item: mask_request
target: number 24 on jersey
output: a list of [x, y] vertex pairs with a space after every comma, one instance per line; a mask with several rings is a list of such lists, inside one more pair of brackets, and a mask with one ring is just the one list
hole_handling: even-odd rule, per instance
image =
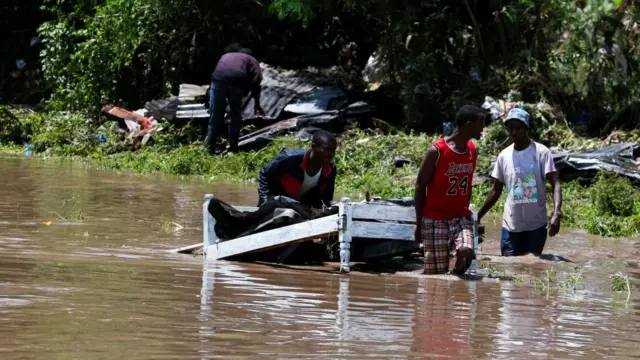
[[469, 175], [458, 177], [460, 176], [449, 176], [448, 180], [450, 185], [446, 194], [454, 196], [459, 194], [466, 195], [468, 194]]

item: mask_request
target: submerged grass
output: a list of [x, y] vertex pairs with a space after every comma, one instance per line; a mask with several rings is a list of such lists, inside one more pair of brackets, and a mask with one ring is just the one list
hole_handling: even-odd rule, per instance
[[487, 277], [513, 283], [527, 285], [531, 287], [534, 294], [546, 296], [553, 294], [575, 295], [578, 290], [584, 289], [584, 277], [582, 271], [574, 273], [566, 272], [559, 276], [554, 268], [546, 269], [544, 273], [536, 276], [530, 273], [517, 273], [509, 274], [506, 270], [497, 268], [489, 264], [481, 264], [479, 268], [484, 269]]
[[624, 274], [620, 272], [617, 273], [611, 276], [611, 287], [613, 291], [618, 292], [630, 292], [632, 286], [631, 283], [629, 276]]
[[80, 202], [75, 195], [70, 198], [63, 201], [60, 211], [51, 211], [51, 213], [57, 216], [60, 220], [67, 221], [83, 221], [89, 219], [84, 214], [80, 206]]
[[184, 226], [172, 220], [162, 218], [159, 225], [162, 230], [168, 233], [175, 233], [179, 232], [184, 229]]
[[[548, 298], [551, 295], [575, 296], [582, 290], [586, 289], [586, 281], [582, 269], [575, 272], [564, 272], [561, 274], [557, 274], [555, 268], [547, 268], [544, 273], [535, 276], [531, 273], [510, 273], [503, 269], [498, 268], [491, 264], [480, 262], [479, 267], [484, 275], [492, 279], [497, 279], [501, 281], [530, 286], [534, 294]], [[631, 295], [631, 290], [633, 286], [630, 276], [620, 272], [610, 276], [611, 286], [611, 290], [613, 293], [613, 304], [621, 304], [628, 305]]]
[[573, 293], [580, 289], [584, 284], [583, 282], [584, 280], [582, 272], [581, 271], [577, 273], [564, 273], [564, 279], [559, 285], [559, 289], [564, 292]]
[[611, 290], [618, 294], [624, 294], [626, 291], [626, 296], [624, 299], [619, 296], [618, 295], [617, 302], [625, 304], [625, 306], [628, 306], [629, 301], [631, 297], [631, 292], [632, 284], [629, 276], [620, 272], [619, 272], [611, 276]]

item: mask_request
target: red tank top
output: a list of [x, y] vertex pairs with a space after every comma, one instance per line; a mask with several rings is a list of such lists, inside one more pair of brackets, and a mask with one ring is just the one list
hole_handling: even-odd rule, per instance
[[472, 189], [472, 184], [473, 174], [476, 166], [477, 152], [475, 145], [470, 140], [467, 144], [468, 149], [467, 152], [461, 154], [454, 151], [449, 147], [443, 137], [432, 144], [438, 149], [439, 157], [431, 181], [427, 187], [427, 195], [425, 205], [423, 211], [423, 215], [427, 218], [435, 220], [449, 220], [453, 218], [472, 215], [469, 207]]

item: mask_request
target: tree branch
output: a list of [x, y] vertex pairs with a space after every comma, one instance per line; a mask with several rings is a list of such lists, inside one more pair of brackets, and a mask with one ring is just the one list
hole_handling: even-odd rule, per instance
[[467, 10], [474, 26], [474, 30], [478, 44], [479, 47], [482, 54], [484, 55], [485, 51], [484, 50], [484, 45], [480, 34], [478, 25], [472, 9], [471, 8], [469, 3], [468, 0], [464, 0], [464, 3]]

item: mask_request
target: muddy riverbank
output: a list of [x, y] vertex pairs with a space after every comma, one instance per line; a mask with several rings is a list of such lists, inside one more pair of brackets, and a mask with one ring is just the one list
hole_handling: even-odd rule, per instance
[[201, 237], [201, 203], [204, 192], [220, 194], [232, 204], [254, 205], [256, 198], [253, 184], [218, 185], [203, 180], [159, 175], [143, 176], [102, 171], [67, 162], [41, 161], [37, 159], [0, 158], [2, 187], [0, 194], [0, 341], [1, 359], [162, 359], [351, 358], [410, 359], [428, 357], [508, 359], [536, 356], [554, 358], [640, 358], [637, 346], [640, 299], [636, 286], [629, 294], [612, 292], [610, 275], [625, 272], [637, 286], [640, 281], [640, 270], [625, 263], [640, 258], [638, 241], [625, 239], [615, 240], [590, 236], [579, 230], [566, 230], [549, 242], [546, 252], [566, 258], [572, 263], [526, 258], [519, 262], [501, 260], [497, 255], [497, 230], [488, 223], [481, 266], [516, 274], [530, 274], [542, 278], [550, 268], [562, 283], [565, 274], [581, 274], [582, 281], [573, 290], [556, 287], [547, 292], [531, 284], [508, 281], [467, 281], [402, 274], [354, 273], [345, 276], [330, 272], [255, 264], [222, 262], [207, 265], [204, 273], [201, 257], [167, 254], [164, 250], [197, 242]]

